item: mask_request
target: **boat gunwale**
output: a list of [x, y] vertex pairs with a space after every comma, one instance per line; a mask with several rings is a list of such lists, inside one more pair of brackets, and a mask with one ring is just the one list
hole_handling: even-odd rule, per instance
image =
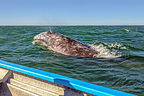
[[95, 95], [102, 96], [137, 96], [129, 93], [128, 93], [112, 89], [89, 83], [79, 80], [75, 79], [60, 75], [57, 74], [44, 71], [32, 68], [21, 65], [16, 64], [8, 62], [1, 60], [0, 61], [0, 67], [8, 69], [8, 70], [12, 70], [18, 72], [28, 75], [39, 78], [45, 80], [55, 83], [63, 85], [67, 87], [68, 87], [82, 91], [88, 93]]

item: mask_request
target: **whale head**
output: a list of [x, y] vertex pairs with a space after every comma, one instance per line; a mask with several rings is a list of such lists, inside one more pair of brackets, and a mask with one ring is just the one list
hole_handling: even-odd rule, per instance
[[35, 36], [34, 36], [32, 44], [41, 46], [43, 48], [44, 47], [48, 47], [49, 39], [53, 36], [51, 35], [55, 33], [51, 31], [47, 31], [49, 32], [43, 32]]

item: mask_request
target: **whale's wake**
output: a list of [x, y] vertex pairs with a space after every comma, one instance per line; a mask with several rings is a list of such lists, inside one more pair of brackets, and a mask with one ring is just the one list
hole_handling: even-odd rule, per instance
[[[121, 53], [116, 50], [112, 49], [114, 50], [111, 50], [107, 47], [103, 45], [105, 44], [100, 43], [102, 44], [95, 45], [97, 44], [87, 44], [92, 47], [91, 48], [98, 51], [100, 53], [96, 56], [98, 57], [103, 58], [113, 58], [120, 57], [123, 55]], [[109, 47], [114, 47], [117, 45], [113, 46], [109, 45]], [[112, 45], [114, 45], [113, 43]]]

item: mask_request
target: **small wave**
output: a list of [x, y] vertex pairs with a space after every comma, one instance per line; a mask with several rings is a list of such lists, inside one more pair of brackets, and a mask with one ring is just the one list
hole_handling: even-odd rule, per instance
[[115, 58], [123, 56], [122, 55], [122, 53], [121, 52], [117, 52], [119, 51], [115, 49], [127, 49], [123, 44], [117, 43], [101, 43], [99, 44], [88, 44], [91, 48], [99, 52], [99, 53], [98, 57], [109, 58]]
[[131, 32], [131, 30], [125, 29], [121, 30], [127, 32]]

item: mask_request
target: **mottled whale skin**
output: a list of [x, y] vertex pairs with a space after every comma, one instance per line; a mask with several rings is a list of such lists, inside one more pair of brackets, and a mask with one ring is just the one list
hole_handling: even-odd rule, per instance
[[98, 52], [94, 50], [87, 45], [81, 43], [68, 37], [58, 33], [51, 31], [47, 31], [49, 32], [43, 32], [35, 36], [34, 35], [33, 42], [31, 43], [35, 44], [36, 43], [41, 43], [39, 44], [55, 52], [70, 56], [85, 57], [97, 57]]

